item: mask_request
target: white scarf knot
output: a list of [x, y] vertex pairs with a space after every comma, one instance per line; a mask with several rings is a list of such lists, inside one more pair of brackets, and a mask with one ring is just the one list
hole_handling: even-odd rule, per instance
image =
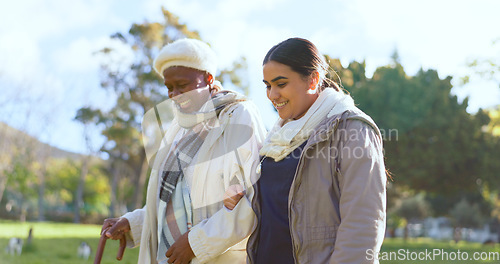
[[282, 160], [292, 152], [296, 148], [308, 139], [322, 120], [349, 110], [356, 110], [354, 102], [351, 96], [344, 93], [342, 91], [338, 92], [331, 88], [327, 88], [321, 92], [316, 100], [308, 110], [304, 116], [297, 120], [291, 120], [285, 123], [286, 120], [279, 118], [269, 133], [260, 152], [260, 156], [267, 156], [273, 158], [276, 162]]

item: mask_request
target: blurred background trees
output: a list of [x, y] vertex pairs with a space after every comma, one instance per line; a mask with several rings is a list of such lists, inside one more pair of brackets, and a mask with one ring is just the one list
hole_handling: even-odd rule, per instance
[[[421, 70], [414, 76], [408, 76], [398, 61], [397, 51], [391, 64], [377, 69], [371, 78], [365, 76], [365, 62], [352, 62], [345, 68], [338, 59], [326, 58], [337, 74], [331, 74], [331, 78], [342, 81], [343, 87], [353, 96], [358, 107], [372, 117], [382, 131], [387, 168], [392, 172], [394, 180], [389, 182], [388, 203], [388, 229], [406, 226], [409, 222], [422, 221], [425, 216], [448, 216], [454, 219], [453, 224], [459, 227], [477, 227], [488, 219], [498, 219], [500, 186], [500, 164], [499, 109], [481, 109], [472, 115], [466, 111], [468, 104], [467, 98], [460, 102], [452, 93], [451, 75], [441, 80], [435, 70]], [[479, 73], [493, 78], [498, 75], [498, 65], [487, 61], [475, 62], [471, 67], [481, 64], [483, 71]], [[483, 70], [485, 64], [492, 66], [488, 71]]]

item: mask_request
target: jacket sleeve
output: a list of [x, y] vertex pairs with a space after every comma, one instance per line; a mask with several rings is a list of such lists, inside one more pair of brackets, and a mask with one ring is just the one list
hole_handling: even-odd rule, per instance
[[382, 147], [382, 139], [369, 125], [357, 120], [347, 120], [345, 131], [341, 131], [345, 137], [340, 148], [340, 169], [339, 178], [340, 200], [339, 206], [341, 221], [337, 234], [334, 250], [329, 262], [333, 264], [360, 263], [378, 263], [378, 260], [371, 259], [369, 254], [379, 252], [385, 235], [386, 207], [386, 184], [387, 180], [385, 170]]
[[131, 212], [129, 212], [122, 216], [128, 220], [130, 227], [131, 230], [125, 234], [126, 239], [127, 243], [127, 247], [136, 247], [140, 245], [142, 229], [144, 220], [144, 217], [146, 212], [146, 208], [144, 206], [143, 208], [137, 209]]
[[[246, 195], [239, 202], [232, 211], [222, 206], [221, 209], [209, 218], [194, 226], [190, 231], [188, 237], [191, 248], [198, 259], [201, 263], [205, 263], [220, 255], [230, 248], [243, 240], [249, 236], [255, 223], [255, 215], [252, 209], [250, 202], [253, 196], [253, 190], [252, 183], [256, 180], [255, 171], [259, 161], [259, 156], [258, 152], [261, 146], [264, 134], [263, 127], [257, 114], [258, 112], [239, 103], [235, 110], [230, 112], [229, 126], [225, 129], [223, 139], [229, 150], [227, 154], [229, 162], [224, 162], [224, 187], [226, 188], [236, 180], [246, 189]], [[235, 142], [241, 142], [241, 137], [249, 131], [241, 131], [249, 128], [252, 130], [247, 140], [242, 145], [234, 146]], [[246, 249], [244, 244], [241, 250]]]

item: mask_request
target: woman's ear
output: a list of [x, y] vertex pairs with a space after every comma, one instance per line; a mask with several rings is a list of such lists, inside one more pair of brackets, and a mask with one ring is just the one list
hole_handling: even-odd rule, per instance
[[319, 73], [316, 71], [311, 74], [309, 83], [309, 87], [308, 91], [311, 92], [315, 92], [317, 90], [319, 82]]
[[206, 79], [206, 83], [210, 85], [211, 84], [213, 84], [214, 80], [214, 78], [212, 74], [208, 73], [207, 72]]

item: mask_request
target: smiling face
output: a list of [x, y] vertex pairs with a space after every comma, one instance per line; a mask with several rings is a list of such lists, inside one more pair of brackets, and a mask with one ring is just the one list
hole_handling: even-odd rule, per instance
[[164, 83], [168, 90], [168, 95], [180, 108], [182, 112], [191, 113], [199, 110], [204, 103], [210, 98], [210, 92], [209, 85], [213, 80], [212, 75], [198, 70], [181, 66], [175, 66], [165, 69], [163, 73], [164, 79]]
[[271, 60], [265, 64], [264, 63], [263, 70], [264, 82], [267, 88], [267, 97], [273, 104], [277, 110], [280, 118], [285, 120], [290, 119], [297, 119], [302, 118], [318, 97], [317, 88], [317, 78], [311, 77], [307, 78], [294, 71], [289, 66]]

